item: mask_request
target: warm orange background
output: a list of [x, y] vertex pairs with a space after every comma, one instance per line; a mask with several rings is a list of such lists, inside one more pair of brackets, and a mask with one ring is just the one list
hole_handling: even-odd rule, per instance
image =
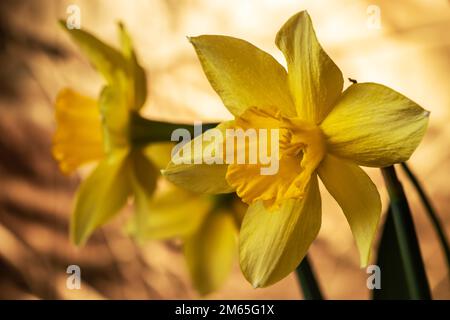
[[[213, 34], [231, 35], [248, 40], [283, 61], [274, 44], [274, 36], [285, 20], [298, 11], [307, 9], [312, 17], [320, 42], [347, 77], [355, 78], [360, 82], [373, 81], [392, 87], [431, 111], [431, 120], [427, 135], [410, 162], [432, 199], [450, 235], [450, 125], [450, 83], [450, 3], [444, 0], [379, 1], [217, 0], [67, 1], [2, 1], [0, 6], [0, 298], [197, 298], [190, 284], [178, 242], [150, 243], [140, 248], [120, 232], [120, 226], [123, 216], [97, 233], [86, 248], [76, 249], [68, 242], [68, 220], [74, 193], [79, 177], [62, 177], [50, 155], [51, 135], [55, 127], [52, 102], [59, 89], [69, 86], [87, 94], [96, 95], [101, 85], [101, 79], [56, 24], [56, 20], [67, 16], [66, 11], [68, 4], [78, 4], [81, 10], [81, 26], [111, 43], [116, 43], [116, 20], [122, 20], [132, 34], [138, 54], [150, 77], [150, 95], [145, 110], [146, 116], [176, 121], [219, 120], [231, 117], [208, 84], [186, 35]], [[370, 295], [365, 285], [367, 273], [358, 267], [358, 254], [345, 218], [329, 195], [323, 192], [323, 225], [318, 238], [311, 247], [311, 257], [326, 296], [335, 299], [366, 299]], [[412, 208], [427, 272], [434, 298], [450, 299], [450, 289], [443, 256], [434, 233], [415, 194], [408, 183], [404, 183]], [[207, 298], [300, 298], [301, 294], [293, 275], [270, 288], [254, 290], [243, 278], [236, 263], [233, 273], [222, 290]], [[77, 263], [82, 269], [82, 290], [66, 290], [66, 266]], [[381, 29], [371, 28], [366, 24], [373, 18], [368, 5], [378, 5], [381, 15]], [[370, 169], [370, 173], [385, 200], [386, 193], [378, 170]]]

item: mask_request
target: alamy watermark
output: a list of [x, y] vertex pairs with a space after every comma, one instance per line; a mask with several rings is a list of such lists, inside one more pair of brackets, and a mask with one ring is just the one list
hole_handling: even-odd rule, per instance
[[66, 273], [70, 275], [66, 278], [66, 285], [67, 289], [72, 290], [77, 290], [81, 289], [81, 268], [77, 265], [69, 265], [66, 270]]
[[172, 149], [172, 162], [175, 164], [257, 164], [261, 165], [260, 171], [261, 175], [275, 175], [279, 169], [279, 146], [280, 130], [276, 128], [270, 129], [257, 129], [251, 128], [246, 130], [239, 128], [228, 128], [223, 130], [216, 128], [208, 130], [202, 135], [202, 126], [201, 122], [194, 122], [194, 135], [196, 138], [190, 143], [192, 137], [189, 130], [181, 128], [174, 130], [171, 136], [171, 141], [180, 142]]
[[366, 273], [371, 275], [367, 278], [366, 284], [368, 289], [372, 290], [377, 289], [381, 289], [381, 270], [379, 266], [377, 265], [369, 265], [366, 269]]
[[375, 5], [369, 5], [366, 10], [367, 17], [366, 24], [367, 28], [371, 30], [377, 30], [381, 29], [381, 10], [379, 6]]
[[67, 6], [66, 12], [68, 15], [66, 19], [66, 25], [69, 30], [76, 29], [80, 29], [81, 27], [81, 10], [79, 6], [74, 4], [70, 4], [72, 5]]

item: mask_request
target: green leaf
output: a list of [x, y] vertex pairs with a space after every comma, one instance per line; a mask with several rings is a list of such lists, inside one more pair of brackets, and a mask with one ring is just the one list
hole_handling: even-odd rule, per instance
[[302, 289], [303, 295], [305, 300], [323, 300], [323, 296], [321, 292], [320, 287], [312, 267], [310, 264], [307, 254], [302, 261], [296, 269], [297, 278]]
[[401, 166], [410, 181], [413, 185], [419, 195], [420, 199], [426, 210], [427, 215], [437, 235], [446, 259], [447, 265], [447, 272], [450, 276], [450, 248], [447, 236], [445, 230], [443, 226], [440, 218], [424, 189], [418, 179], [406, 163], [401, 163]]
[[373, 300], [409, 299], [410, 299], [403, 264], [400, 253], [398, 242], [391, 210], [388, 210], [386, 220], [384, 224], [381, 240], [379, 245], [376, 264], [380, 267], [381, 273], [381, 289], [374, 289], [372, 292], [372, 296]]
[[[390, 209], [392, 212], [392, 216], [394, 228], [397, 238], [397, 242], [399, 249], [399, 257], [402, 259], [403, 271], [406, 281], [409, 299], [422, 300], [427, 300], [431, 299], [431, 294], [418, 241], [412, 216], [402, 185], [398, 178], [394, 167], [390, 166], [381, 169], [384, 180], [386, 185], [390, 200]], [[382, 269], [381, 272], [386, 271]], [[391, 250], [389, 247], [387, 250]]]

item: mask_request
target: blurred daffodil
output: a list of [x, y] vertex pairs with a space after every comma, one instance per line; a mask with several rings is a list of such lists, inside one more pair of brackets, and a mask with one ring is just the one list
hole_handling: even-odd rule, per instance
[[184, 191], [172, 185], [169, 189], [158, 192], [154, 195], [159, 171], [169, 162], [173, 143], [158, 143], [169, 140], [173, 130], [182, 127], [191, 129], [192, 127], [146, 120], [138, 114], [145, 101], [146, 93], [146, 79], [144, 71], [138, 63], [129, 38], [122, 25], [118, 25], [122, 47], [120, 52], [105, 44], [85, 31], [73, 29], [67, 31], [88, 57], [90, 61], [106, 80], [106, 84], [97, 100], [80, 94], [70, 89], [61, 90], [56, 100], [56, 113], [57, 127], [53, 141], [53, 155], [58, 160], [61, 171], [69, 175], [83, 165], [93, 162], [99, 162], [94, 170], [80, 186], [77, 195], [71, 223], [71, 239], [77, 244], [82, 244], [96, 228], [107, 222], [122, 208], [131, 196], [134, 201], [134, 214], [128, 225], [128, 230], [137, 240], [183, 238], [184, 252], [194, 285], [201, 294], [211, 293], [222, 285], [231, 271], [232, 263], [237, 252], [237, 233], [244, 211], [244, 204], [234, 196], [206, 196]]
[[[380, 216], [381, 204], [377, 189], [368, 176], [359, 166], [382, 167], [407, 160], [418, 145], [425, 133], [429, 113], [412, 101], [388, 87], [373, 83], [353, 84], [343, 92], [343, 74], [318, 43], [309, 15], [304, 10], [290, 18], [276, 35], [276, 44], [286, 58], [288, 72], [273, 57], [245, 41], [231, 37], [207, 35], [189, 39], [196, 50], [206, 76], [230, 112], [235, 116], [235, 120], [221, 124], [218, 128], [263, 128], [280, 130], [279, 171], [273, 175], [260, 175], [261, 164], [192, 164], [171, 162], [163, 173], [170, 181], [194, 191], [217, 193], [236, 191], [240, 198], [250, 205], [240, 228], [240, 264], [245, 277], [256, 287], [264, 287], [279, 281], [295, 269], [305, 255], [311, 243], [317, 236], [321, 223], [321, 200], [318, 184], [318, 176], [343, 210], [355, 238], [360, 254], [360, 265], [366, 265]], [[195, 152], [184, 157], [203, 157]]]
[[246, 206], [233, 194], [213, 196], [193, 193], [171, 185], [167, 189], [158, 191], [148, 205], [148, 211], [152, 213], [144, 216], [135, 215], [128, 226], [128, 232], [139, 241], [168, 239], [177, 238], [182, 239], [184, 255], [194, 287], [202, 295], [208, 294], [220, 288], [229, 276], [233, 263], [238, 251], [237, 235]]
[[106, 82], [97, 100], [80, 94], [70, 89], [64, 89], [58, 95], [56, 101], [56, 118], [57, 126], [53, 141], [53, 155], [58, 160], [60, 168], [67, 175], [86, 163], [98, 162], [94, 170], [81, 184], [77, 192], [74, 210], [71, 223], [71, 237], [74, 243], [82, 245], [93, 231], [113, 217], [126, 203], [130, 196], [134, 198], [135, 213], [147, 212], [146, 204], [154, 191], [159, 173], [158, 158], [162, 148], [164, 153], [171, 149], [171, 144], [146, 144], [153, 139], [158, 142], [157, 131], [160, 124], [140, 117], [139, 112], [145, 101], [147, 93], [147, 88], [145, 72], [138, 62], [129, 37], [123, 26], [119, 23], [119, 31], [121, 46], [121, 51], [107, 45], [83, 30], [66, 29], [72, 38], [86, 55], [91, 63], [100, 73]]

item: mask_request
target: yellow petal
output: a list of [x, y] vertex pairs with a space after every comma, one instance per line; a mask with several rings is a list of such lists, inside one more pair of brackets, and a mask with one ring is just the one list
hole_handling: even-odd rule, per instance
[[139, 189], [141, 189], [150, 197], [153, 193], [155, 191], [157, 179], [159, 175], [159, 173], [157, 169], [147, 156], [143, 152], [143, 150], [136, 148], [131, 151], [128, 159], [128, 163], [130, 172], [130, 178], [136, 182]]
[[[179, 154], [175, 155], [175, 158], [167, 165], [166, 169], [161, 171], [166, 178], [173, 183], [181, 187], [194, 192], [203, 193], [226, 193], [233, 192], [233, 188], [229, 186], [225, 178], [227, 167], [223, 158], [223, 153], [216, 156], [221, 159], [224, 164], [207, 164], [209, 157], [203, 157], [205, 150], [216, 143], [215, 138], [208, 141], [203, 140], [204, 136], [210, 130], [192, 140], [184, 145]], [[230, 126], [229, 121], [221, 124], [213, 130], [220, 130], [220, 134], [224, 136], [226, 128]], [[198, 142], [203, 141], [202, 145]], [[219, 144], [222, 145], [221, 141]]]
[[227, 193], [233, 192], [234, 190], [226, 181], [225, 177], [227, 170], [227, 165], [206, 165], [208, 164], [173, 165], [169, 164], [168, 167], [161, 172], [168, 180], [177, 185], [193, 192], [210, 194]]
[[316, 237], [321, 225], [321, 200], [316, 176], [313, 176], [303, 200], [286, 200], [281, 207], [273, 211], [268, 211], [260, 200], [250, 206], [241, 226], [240, 237], [240, 262], [243, 273], [247, 280], [255, 287], [266, 287], [282, 279], [295, 269], [304, 257], [311, 243]]
[[193, 236], [186, 238], [184, 246], [184, 252], [193, 283], [198, 292], [203, 295], [210, 293], [220, 288], [230, 274], [232, 264], [237, 252], [237, 231], [232, 214], [226, 211], [219, 211], [210, 213], [198, 231]]
[[115, 148], [122, 148], [127, 146], [129, 141], [128, 137], [130, 136], [129, 129], [129, 117], [130, 115], [127, 106], [127, 98], [125, 86], [127, 81], [126, 78], [122, 78], [122, 80], [117, 82], [114, 86], [105, 86], [100, 94], [99, 105], [100, 111], [103, 117], [105, 147], [108, 152]]
[[128, 232], [140, 240], [159, 239], [167, 239], [175, 237], [182, 237], [191, 236], [199, 227], [206, 215], [212, 207], [213, 203], [211, 197], [195, 194], [176, 187], [172, 189], [156, 195], [145, 203], [133, 218], [128, 226]]
[[143, 152], [152, 162], [159, 170], [164, 169], [171, 160], [171, 152], [175, 144], [171, 142], [162, 142], [160, 143], [152, 143], [147, 146], [143, 149]]
[[246, 108], [253, 107], [264, 109], [279, 110], [287, 116], [295, 116], [295, 109], [288, 88], [286, 71], [273, 57], [249, 43], [239, 39], [223, 36], [204, 35], [190, 39], [197, 53], [205, 73], [214, 89], [222, 99], [225, 105], [232, 114], [239, 116]]
[[361, 267], [365, 267], [369, 261], [371, 248], [375, 235], [381, 212], [381, 202], [379, 194], [376, 187], [366, 173], [356, 165], [333, 156], [328, 155], [322, 162], [318, 170], [319, 175], [326, 188], [339, 204], [343, 211], [348, 221], [357, 244], [360, 254], [360, 261]]
[[373, 83], [361, 83], [350, 86], [345, 92], [333, 110], [323, 122], [321, 126], [328, 141], [329, 151], [337, 156], [351, 160], [362, 166], [383, 167], [408, 160], [422, 139], [428, 123], [429, 112], [425, 110], [415, 103], [397, 92], [385, 86]]
[[286, 59], [288, 66], [288, 72], [289, 84], [295, 103], [298, 116], [303, 119], [317, 124], [321, 122], [329, 112], [340, 95], [343, 87], [343, 80], [341, 71], [324, 51], [317, 40], [310, 17], [306, 11], [302, 11], [292, 17], [285, 23], [276, 36], [276, 44], [283, 53]]
[[119, 34], [122, 47], [122, 53], [127, 61], [130, 72], [132, 74], [131, 79], [133, 83], [132, 98], [133, 103], [130, 108], [135, 111], [139, 111], [141, 109], [145, 102], [147, 94], [147, 81], [145, 71], [141, 66], [138, 61], [135, 51], [133, 47], [132, 41], [130, 36], [122, 23], [119, 23]]
[[157, 169], [141, 150], [133, 150], [129, 157], [128, 163], [130, 184], [131, 186], [134, 198], [134, 212], [132, 226], [132, 232], [140, 239], [153, 236], [146, 233], [148, 231], [156, 226], [149, 224], [149, 222], [154, 213], [152, 209], [154, 201], [153, 196], [156, 186], [157, 180], [159, 173]]
[[60, 21], [63, 27], [86, 55], [93, 66], [104, 76], [108, 83], [114, 83], [118, 74], [126, 72], [127, 68], [127, 64], [123, 55], [118, 51], [100, 40], [91, 34], [81, 29], [69, 29], [64, 21]]
[[108, 148], [117, 147], [124, 147], [126, 142], [124, 137], [128, 136], [129, 111], [137, 111], [143, 106], [146, 96], [146, 79], [145, 72], [138, 62], [136, 56], [132, 47], [130, 38], [123, 26], [119, 24], [119, 33], [121, 40], [123, 53], [106, 44], [91, 34], [83, 30], [75, 29], [69, 29], [62, 23], [64, 27], [83, 52], [85, 53], [92, 64], [103, 76], [107, 82], [107, 84], [102, 91], [99, 103], [101, 112], [103, 116], [108, 133], [105, 137]]
[[128, 181], [127, 168], [127, 150], [117, 150], [104, 159], [99, 164], [86, 180], [82, 182], [77, 192], [75, 206], [71, 222], [71, 237], [73, 242], [78, 245], [82, 245], [94, 230], [105, 223], [110, 219], [125, 205], [130, 189]]
[[67, 174], [71, 173], [80, 166], [89, 162], [99, 160], [103, 158], [104, 154], [102, 138], [102, 131], [100, 114], [95, 100], [75, 92], [69, 89], [64, 89], [58, 95], [55, 103], [56, 131], [53, 138], [53, 146], [52, 151], [53, 155], [58, 162], [62, 172]]

